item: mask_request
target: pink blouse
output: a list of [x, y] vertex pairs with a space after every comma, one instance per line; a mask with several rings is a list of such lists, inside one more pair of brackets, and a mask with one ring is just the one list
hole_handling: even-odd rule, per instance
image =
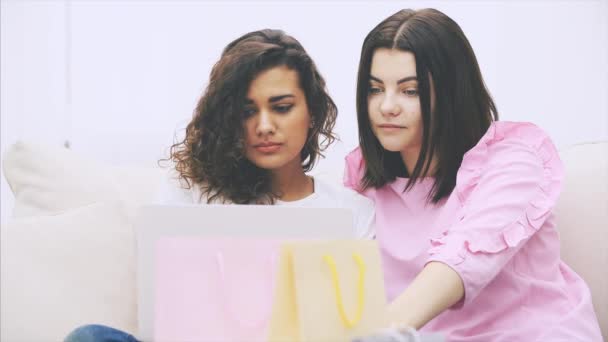
[[457, 183], [453, 192], [437, 204], [427, 203], [427, 194], [433, 183], [433, 178], [423, 178], [409, 191], [403, 192], [408, 179], [400, 178], [380, 188], [361, 191], [360, 182], [365, 167], [359, 147], [346, 156], [345, 185], [359, 191], [376, 202], [376, 237], [381, 247], [388, 300], [391, 301], [401, 294], [428, 261], [439, 261], [453, 268], [464, 282], [465, 296], [463, 300], [428, 323], [421, 331], [438, 331], [444, 333], [449, 341], [603, 341], [591, 301], [590, 292], [584, 281], [560, 259], [560, 245], [552, 210], [560, 193], [563, 176], [563, 167], [553, 144], [545, 132], [531, 123], [494, 122], [477, 145], [465, 154], [457, 176]]

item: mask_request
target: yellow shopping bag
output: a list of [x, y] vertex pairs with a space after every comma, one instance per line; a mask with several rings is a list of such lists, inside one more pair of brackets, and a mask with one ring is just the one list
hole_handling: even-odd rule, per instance
[[269, 329], [269, 342], [328, 341], [350, 341], [355, 337], [366, 336], [388, 326], [387, 311], [380, 257], [376, 241], [366, 240], [344, 240], [344, 241], [308, 242], [289, 243], [282, 246], [277, 275], [274, 300]]

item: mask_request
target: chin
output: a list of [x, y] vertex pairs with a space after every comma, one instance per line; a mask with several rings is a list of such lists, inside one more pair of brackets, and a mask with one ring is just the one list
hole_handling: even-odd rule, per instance
[[400, 143], [402, 142], [388, 141], [384, 141], [380, 140], [380, 142], [383, 148], [388, 151], [393, 152], [400, 152], [404, 150], [406, 148], [406, 144]]
[[254, 165], [261, 169], [272, 170], [277, 169], [282, 167], [285, 163], [273, 161], [261, 160], [254, 160], [256, 161], [252, 161]]
[[264, 156], [253, 158], [248, 158], [253, 164], [259, 168], [269, 170], [273, 170], [278, 169], [282, 167], [288, 163], [288, 159], [287, 161], [286, 158], [276, 155], [278, 156]]

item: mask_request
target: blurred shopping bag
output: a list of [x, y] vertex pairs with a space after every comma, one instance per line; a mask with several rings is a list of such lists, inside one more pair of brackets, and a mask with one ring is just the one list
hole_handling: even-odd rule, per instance
[[321, 242], [297, 242], [284, 244], [280, 254], [272, 314], [269, 329], [269, 342], [317, 341], [350, 341], [355, 337], [369, 335], [389, 325], [379, 250], [376, 241], [364, 240], [337, 240]]
[[185, 341], [265, 341], [267, 337], [267, 328], [272, 306], [274, 279], [280, 242], [271, 240], [256, 239], [172, 237], [165, 237], [158, 240], [156, 246], [156, 273], [154, 341], [166, 342]]

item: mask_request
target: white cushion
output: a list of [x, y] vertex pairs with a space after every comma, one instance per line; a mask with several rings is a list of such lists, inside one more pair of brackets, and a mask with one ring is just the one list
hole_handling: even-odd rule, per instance
[[80, 325], [94, 323], [109, 325], [132, 333], [136, 332], [136, 308], [134, 255], [135, 245], [133, 229], [117, 203], [96, 203], [54, 216], [44, 216], [14, 219], [1, 228], [1, 275], [0, 290], [2, 300], [0, 304], [1, 333], [0, 341], [61, 341], [72, 330]]
[[101, 201], [120, 201], [126, 214], [132, 218], [140, 204], [153, 200], [163, 173], [159, 168], [129, 167], [109, 167], [64, 148], [41, 145], [33, 143], [17, 142], [6, 151], [3, 162], [6, 179], [15, 196], [15, 206], [13, 212], [13, 217], [57, 214], [69, 209], [78, 207]]
[[592, 299], [604, 338], [608, 342], [608, 159], [608, 142], [600, 142], [575, 145], [561, 151], [560, 156], [565, 165], [566, 175], [563, 190], [556, 208], [557, 227], [560, 233], [562, 259], [578, 273], [586, 282], [589, 286], [592, 294]]

